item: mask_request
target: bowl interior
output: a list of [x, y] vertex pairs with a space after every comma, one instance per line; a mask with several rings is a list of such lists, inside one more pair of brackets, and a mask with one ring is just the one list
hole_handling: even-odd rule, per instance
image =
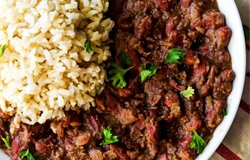
[[[233, 34], [229, 43], [228, 49], [231, 55], [232, 61], [232, 67], [236, 74], [236, 77], [233, 83], [233, 89], [227, 101], [228, 105], [228, 115], [224, 119], [222, 123], [218, 126], [214, 133], [214, 136], [208, 144], [204, 151], [196, 160], [205, 160], [209, 159], [212, 154], [213, 154], [224, 138], [230, 127], [234, 119], [236, 113], [238, 109], [238, 106], [240, 102], [244, 84], [245, 77], [246, 59], [245, 41], [242, 26], [241, 20], [236, 6], [234, 0], [217, 0], [220, 10], [224, 14], [226, 18], [227, 24], [231, 29]], [[0, 152], [0, 160], [9, 160], [8, 156], [5, 155], [1, 149]]]

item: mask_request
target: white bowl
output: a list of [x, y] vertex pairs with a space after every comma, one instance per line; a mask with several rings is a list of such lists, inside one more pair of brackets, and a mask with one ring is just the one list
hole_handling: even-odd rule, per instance
[[213, 137], [208, 144], [201, 155], [198, 156], [196, 160], [208, 160], [218, 147], [221, 143], [226, 135], [236, 115], [241, 98], [243, 90], [245, 78], [246, 62], [246, 51], [245, 40], [243, 32], [242, 23], [234, 0], [217, 0], [219, 7], [220, 11], [225, 15], [226, 19], [226, 24], [231, 28], [232, 32], [232, 36], [228, 45], [228, 49], [231, 55], [232, 61], [232, 65], [233, 69], [236, 74], [236, 77], [233, 83], [233, 88], [231, 93], [228, 98], [227, 103], [228, 115], [224, 117], [222, 123], [218, 126], [213, 135]]
[[[246, 60], [246, 56], [245, 41], [243, 32], [242, 23], [234, 0], [217, 0], [219, 7], [220, 11], [225, 15], [226, 19], [227, 26], [231, 27], [232, 32], [232, 36], [228, 45], [228, 49], [231, 55], [232, 61], [232, 67], [236, 74], [236, 77], [233, 83], [233, 89], [227, 101], [228, 106], [228, 115], [224, 117], [224, 119], [214, 132], [213, 137], [208, 144], [201, 155], [198, 156], [196, 160], [208, 160], [218, 147], [223, 140], [227, 133], [235, 117], [241, 98], [243, 90], [245, 78]], [[7, 156], [0, 149], [0, 160], [9, 160], [9, 157]]]

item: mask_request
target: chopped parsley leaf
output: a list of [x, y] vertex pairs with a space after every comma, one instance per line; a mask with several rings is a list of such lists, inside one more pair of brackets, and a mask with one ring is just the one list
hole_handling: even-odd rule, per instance
[[192, 87], [188, 87], [187, 89], [180, 92], [183, 96], [189, 100], [190, 96], [191, 98], [194, 93], [194, 89]]
[[111, 130], [112, 130], [109, 126], [105, 129], [101, 130], [101, 133], [100, 131], [102, 138], [103, 136], [104, 142], [100, 143], [100, 145], [106, 144], [110, 144], [116, 142], [120, 141], [119, 140], [118, 138], [117, 140], [117, 136], [112, 136]]
[[0, 57], [2, 57], [7, 47], [6, 43], [5, 45], [1, 45], [0, 43]]
[[94, 49], [93, 45], [92, 47], [90, 41], [88, 40], [86, 40], [84, 46], [85, 47], [87, 52], [90, 53], [92, 53], [90, 52], [94, 50]]
[[223, 114], [224, 116], [228, 115], [228, 110], [227, 109], [223, 109]]
[[147, 79], [154, 75], [157, 71], [157, 69], [156, 65], [145, 64], [147, 65], [145, 67], [143, 64], [141, 65], [142, 71], [140, 72], [141, 78], [141, 83], [142, 83]]
[[172, 64], [177, 63], [181, 63], [181, 61], [185, 60], [185, 57], [184, 57], [186, 53], [182, 51], [185, 51], [185, 49], [173, 48], [169, 50], [168, 49], [168, 53], [166, 58], [165, 59], [165, 64], [169, 63], [169, 60]]
[[28, 160], [35, 160], [33, 156], [30, 152], [28, 148], [27, 150], [22, 152], [19, 156], [22, 160], [26, 155], [27, 159]]
[[133, 62], [130, 61], [130, 56], [127, 56], [125, 52], [121, 52], [123, 53], [120, 53], [117, 57], [122, 60], [125, 65], [129, 65]]
[[8, 149], [11, 149], [11, 146], [9, 140], [9, 136], [8, 136], [5, 138], [4, 139], [1, 135], [1, 138], [4, 142]]
[[[112, 84], [113, 86], [117, 86], [118, 88], [122, 88], [126, 87], [127, 84], [125, 78], [125, 74], [135, 66], [130, 67], [126, 69], [121, 68], [119, 65], [113, 62], [110, 65], [116, 68], [117, 69], [112, 69], [108, 72], [110, 75], [114, 75], [108, 79], [111, 81], [113, 81]], [[119, 80], [119, 84], [118, 82]]]
[[193, 135], [191, 143], [190, 142], [190, 147], [192, 148], [196, 147], [194, 148], [196, 149], [198, 154], [201, 154], [206, 146], [207, 144], [197, 133], [194, 129], [193, 131]]

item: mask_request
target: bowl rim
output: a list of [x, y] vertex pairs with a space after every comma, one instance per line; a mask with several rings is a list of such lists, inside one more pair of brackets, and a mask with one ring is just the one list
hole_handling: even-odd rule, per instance
[[[232, 31], [232, 36], [229, 42], [228, 46], [228, 50], [232, 59], [232, 65], [234, 72], [235, 70], [236, 75], [235, 79], [233, 83], [233, 87], [232, 91], [227, 100], [228, 115], [224, 117], [222, 122], [216, 129], [213, 134], [213, 138], [209, 142], [202, 154], [200, 154], [195, 160], [206, 160], [210, 158], [214, 153], [218, 147], [222, 142], [229, 130], [232, 124], [238, 110], [242, 95], [244, 87], [245, 80], [246, 64], [246, 47], [244, 34], [243, 30], [242, 23], [236, 4], [234, 0], [217, 0], [220, 12], [224, 14], [226, 18], [226, 24]], [[236, 47], [234, 47], [237, 46], [237, 50]]]

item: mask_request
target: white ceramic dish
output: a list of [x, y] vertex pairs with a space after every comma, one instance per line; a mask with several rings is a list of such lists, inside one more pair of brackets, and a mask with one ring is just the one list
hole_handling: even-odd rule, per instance
[[[228, 98], [227, 102], [228, 104], [228, 115], [224, 119], [222, 123], [218, 126], [214, 133], [213, 137], [206, 147], [204, 151], [196, 160], [208, 160], [218, 147], [223, 140], [227, 133], [233, 121], [237, 111], [241, 98], [244, 85], [245, 76], [246, 60], [246, 55], [245, 42], [242, 25], [240, 17], [234, 0], [217, 0], [221, 12], [226, 16], [226, 20], [227, 24], [231, 29], [233, 34], [232, 35], [228, 48], [231, 55], [233, 69], [236, 73], [236, 77], [233, 83], [233, 88], [232, 92]], [[0, 150], [0, 160], [9, 160], [9, 157], [7, 156]]]
[[208, 160], [212, 155], [221, 143], [226, 135], [236, 115], [241, 98], [243, 90], [245, 78], [246, 60], [246, 53], [245, 40], [243, 32], [242, 23], [234, 0], [217, 0], [219, 7], [220, 11], [225, 15], [226, 19], [227, 26], [231, 27], [232, 32], [232, 36], [229, 43], [228, 48], [231, 55], [232, 61], [232, 67], [236, 74], [236, 77], [233, 83], [233, 88], [231, 93], [227, 100], [228, 108], [228, 115], [224, 117], [224, 119], [214, 132], [213, 137], [208, 144], [203, 152], [196, 160]]

